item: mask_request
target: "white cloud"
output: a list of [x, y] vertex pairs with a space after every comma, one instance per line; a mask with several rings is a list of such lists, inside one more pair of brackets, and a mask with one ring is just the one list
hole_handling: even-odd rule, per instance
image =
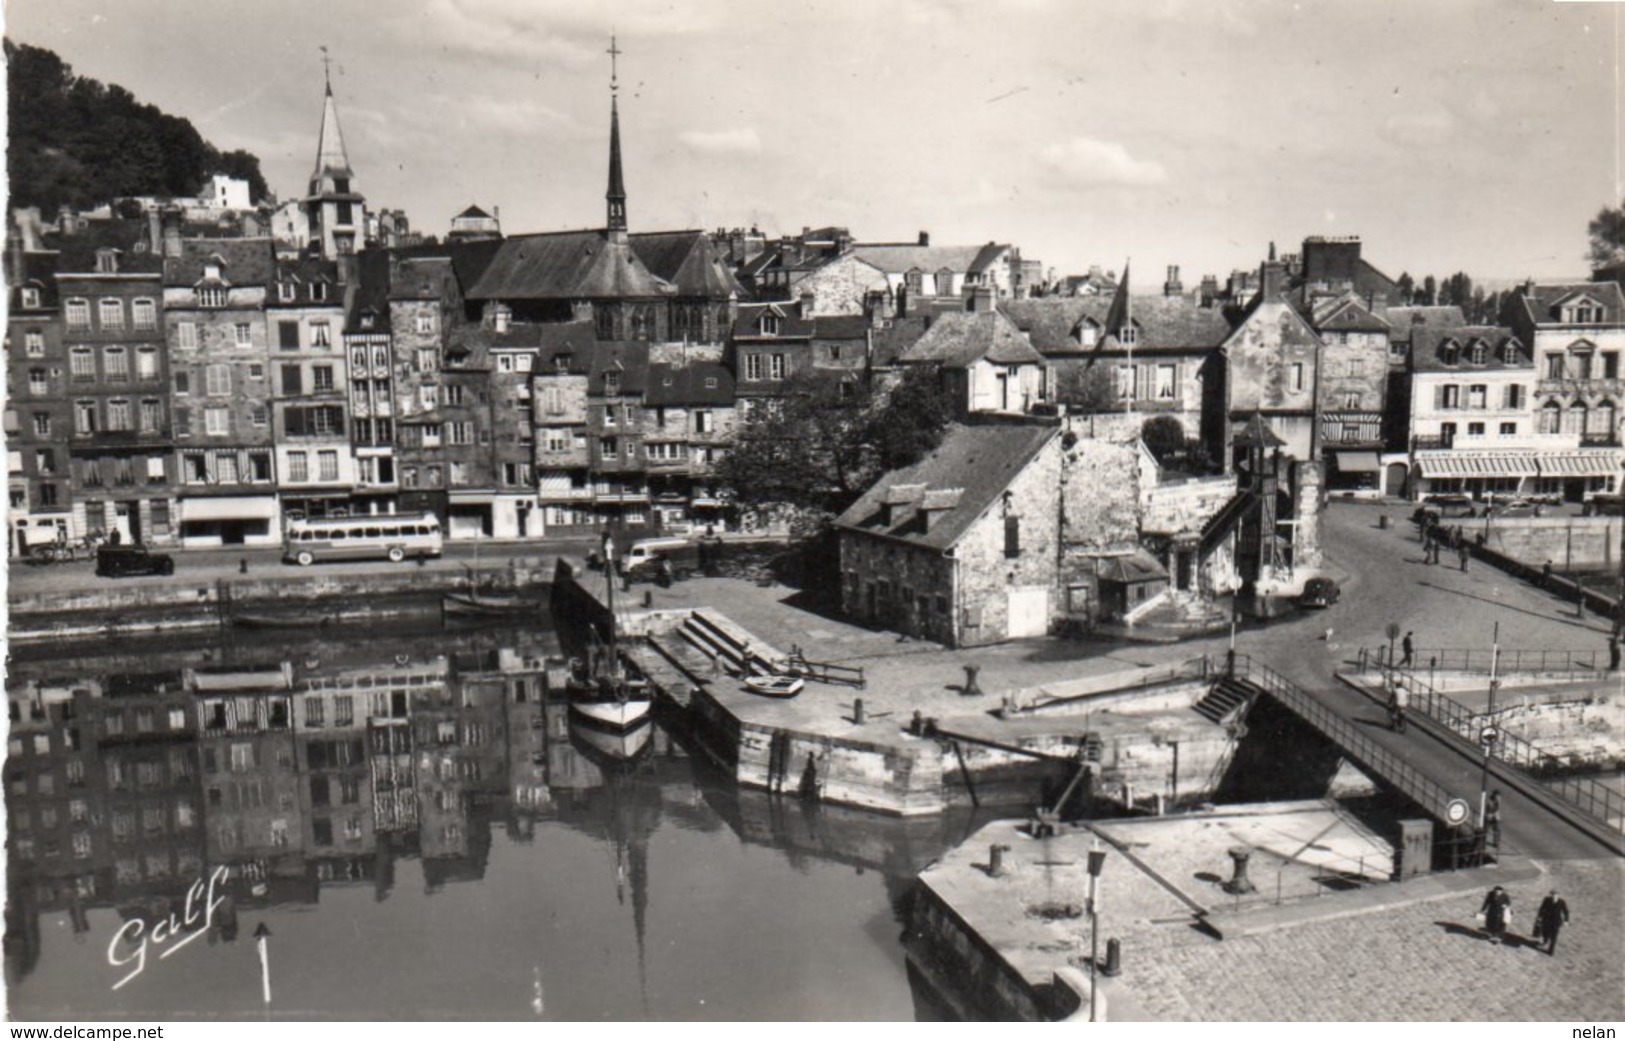
[[756, 154], [762, 152], [762, 143], [753, 127], [717, 131], [684, 131], [679, 136], [679, 140], [695, 151], [714, 154]]
[[445, 49], [508, 59], [520, 59], [532, 65], [562, 64], [576, 69], [605, 59], [611, 31], [633, 38], [667, 37], [712, 28], [719, 13], [706, 5], [675, 5], [666, 0], [623, 0], [610, 11], [574, 0], [430, 0], [417, 18], [397, 21], [398, 29], [415, 43], [428, 42]]
[[1076, 136], [1072, 140], [1047, 146], [1038, 157], [1054, 186], [1066, 188], [1109, 186], [1141, 186], [1165, 183], [1168, 179], [1166, 171], [1159, 162], [1134, 158], [1122, 144]]

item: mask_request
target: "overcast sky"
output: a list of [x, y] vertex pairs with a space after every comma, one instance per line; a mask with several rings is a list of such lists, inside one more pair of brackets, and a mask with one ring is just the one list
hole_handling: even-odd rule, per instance
[[370, 207], [404, 208], [417, 229], [439, 234], [465, 205], [498, 206], [506, 233], [603, 226], [608, 118], [608, 33], [619, 33], [628, 214], [633, 231], [757, 224], [770, 235], [835, 223], [864, 241], [911, 240], [922, 229], [938, 244], [1008, 241], [1062, 274], [1133, 260], [1135, 291], [1156, 290], [1167, 264], [1180, 264], [1185, 282], [1257, 264], [1272, 239], [1288, 252], [1308, 234], [1362, 235], [1367, 258], [1391, 275], [1466, 272], [1480, 278], [1553, 277], [1583, 273], [1587, 220], [1620, 197], [1619, 62], [1623, 5], [1532, 0], [904, 0], [833, 2], [814, 0], [377, 0], [7, 0], [7, 36], [56, 51], [76, 69], [189, 119], [215, 145], [258, 153], [271, 188], [285, 198], [301, 192], [315, 157], [326, 44], [349, 155]]

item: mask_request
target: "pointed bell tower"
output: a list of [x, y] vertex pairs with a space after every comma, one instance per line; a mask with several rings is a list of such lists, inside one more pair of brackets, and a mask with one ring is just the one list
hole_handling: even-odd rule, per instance
[[326, 260], [353, 253], [365, 242], [365, 198], [354, 188], [354, 176], [348, 158], [340, 126], [330, 80], [330, 60], [324, 45], [323, 50], [325, 88], [324, 103], [315, 166], [310, 178], [309, 193], [303, 202], [308, 228], [308, 241]]
[[607, 221], [606, 225], [609, 241], [623, 243], [627, 240], [626, 193], [623, 180], [618, 115], [618, 75], [617, 60], [620, 53], [614, 35], [608, 53], [612, 60], [611, 97], [612, 102], [611, 117], [608, 186], [606, 194], [607, 210]]

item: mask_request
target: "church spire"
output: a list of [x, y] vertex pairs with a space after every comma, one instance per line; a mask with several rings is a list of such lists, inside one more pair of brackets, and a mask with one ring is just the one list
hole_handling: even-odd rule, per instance
[[[315, 168], [312, 174], [313, 185], [326, 175], [336, 175], [348, 178], [354, 176], [349, 163], [337, 115], [336, 104], [331, 87], [328, 48], [322, 46], [325, 84], [324, 108], [319, 138]], [[313, 186], [313, 194], [320, 189]]]
[[624, 240], [627, 230], [626, 207], [626, 193], [623, 180], [618, 115], [618, 93], [617, 60], [620, 53], [613, 33], [611, 46], [608, 52], [612, 60], [611, 97], [612, 103], [608, 187], [606, 194], [607, 208], [607, 229], [612, 239]]

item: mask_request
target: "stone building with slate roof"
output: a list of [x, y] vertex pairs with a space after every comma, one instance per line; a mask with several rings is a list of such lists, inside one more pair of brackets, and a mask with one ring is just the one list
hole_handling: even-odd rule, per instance
[[927, 326], [922, 336], [895, 358], [899, 367], [934, 366], [953, 397], [957, 414], [962, 418], [975, 413], [1026, 413], [1053, 400], [1049, 370], [1045, 359], [1012, 320], [1000, 311], [946, 313], [936, 316]]
[[[271, 420], [273, 389], [265, 307], [277, 275], [273, 241], [269, 238], [171, 240], [165, 236], [163, 319], [170, 351], [171, 397], [180, 499], [176, 523], [183, 546], [280, 544], [281, 518], [274, 453], [275, 433]], [[310, 418], [323, 435], [342, 431], [341, 412], [328, 411]]]
[[28, 547], [81, 535], [73, 509], [73, 489], [62, 444], [73, 420], [69, 389], [68, 360], [64, 344], [56, 277], [58, 252], [26, 249], [21, 233], [13, 233], [6, 256], [6, 274], [9, 296], [6, 344], [7, 404], [4, 427], [8, 453], [9, 552], [13, 555], [28, 552]]
[[357, 482], [350, 419], [349, 369], [343, 336], [345, 286], [340, 283], [338, 263], [314, 257], [277, 261], [273, 291], [267, 296], [266, 317], [271, 354], [272, 422], [283, 517], [321, 517], [353, 511], [352, 493]]

